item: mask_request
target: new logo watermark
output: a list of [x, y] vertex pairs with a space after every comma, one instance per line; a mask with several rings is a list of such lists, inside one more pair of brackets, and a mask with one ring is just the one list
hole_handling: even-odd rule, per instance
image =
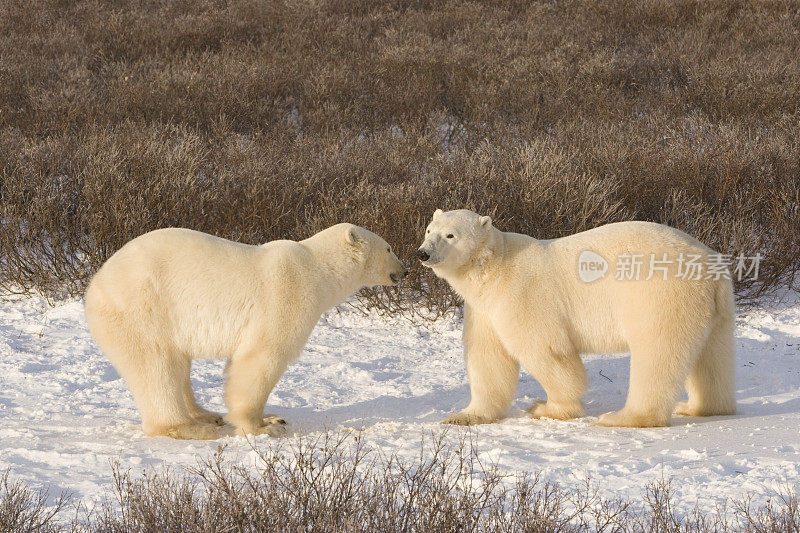
[[[670, 258], [667, 253], [657, 254], [620, 254], [616, 259], [614, 280], [648, 280], [657, 277], [665, 280], [669, 277], [691, 280], [712, 279], [735, 279], [739, 281], [745, 279], [758, 280], [760, 261], [764, 258], [759, 253], [753, 256], [712, 253], [705, 256], [697, 254], [680, 254]], [[580, 253], [577, 266], [579, 278], [587, 284], [605, 277], [609, 269], [609, 264], [603, 256], [591, 250], [585, 250]]]
[[578, 273], [581, 280], [588, 283], [604, 277], [609, 267], [608, 263], [602, 256], [595, 252], [590, 250], [583, 250], [579, 256], [578, 261]]

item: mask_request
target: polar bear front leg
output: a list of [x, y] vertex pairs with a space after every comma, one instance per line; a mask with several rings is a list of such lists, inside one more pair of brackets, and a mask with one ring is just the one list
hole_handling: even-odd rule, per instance
[[581, 399], [587, 388], [588, 382], [585, 368], [577, 352], [557, 353], [549, 349], [536, 350], [529, 347], [520, 356], [522, 363], [542, 386], [547, 396], [546, 402], [537, 402], [528, 409], [533, 418], [550, 418], [564, 420], [582, 417], [584, 413], [583, 406]]
[[490, 423], [501, 418], [510, 405], [517, 386], [519, 371], [519, 363], [510, 357], [502, 345], [498, 336], [484, 318], [465, 304], [464, 309], [464, 326], [463, 337], [465, 358], [471, 398], [468, 406], [460, 412], [448, 416], [442, 423], [463, 426]]
[[225, 400], [229, 410], [227, 420], [237, 428], [237, 432], [242, 435], [253, 434], [267, 434], [274, 437], [284, 437], [287, 432], [285, 420], [274, 415], [264, 415], [263, 410], [269, 395], [292, 357], [286, 349], [272, 349], [252, 352], [233, 358], [228, 366], [228, 374], [226, 385]]

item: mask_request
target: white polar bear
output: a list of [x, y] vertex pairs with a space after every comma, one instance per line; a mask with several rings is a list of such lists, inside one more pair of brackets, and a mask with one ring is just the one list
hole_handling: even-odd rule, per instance
[[[464, 348], [472, 400], [464, 410], [449, 417], [445, 422], [465, 425], [491, 422], [500, 418], [512, 402], [521, 363], [543, 386], [548, 401], [534, 405], [529, 412], [535, 417], [567, 419], [583, 416], [582, 396], [587, 388], [587, 373], [578, 355], [586, 353], [631, 351], [631, 366], [628, 398], [622, 411], [601, 415], [599, 425], [643, 427], [668, 425], [684, 381], [689, 400], [678, 405], [675, 413], [692, 416], [727, 415], [735, 413], [733, 328], [735, 313], [731, 280], [702, 271], [699, 280], [685, 274], [689, 264], [712, 264], [716, 253], [695, 239], [671, 227], [649, 222], [624, 222], [610, 224], [564, 238], [542, 241], [520, 234], [501, 232], [492, 226], [490, 218], [465, 210], [444, 212], [436, 210], [418, 254], [423, 264], [447, 281], [464, 300]], [[607, 264], [636, 264], [637, 257], [642, 272], [638, 279], [625, 268], [610, 273]]]
[[197, 405], [191, 388], [190, 367], [193, 358], [229, 358], [225, 396], [229, 420], [243, 434], [285, 435], [285, 421], [275, 416], [262, 415], [267, 398], [290, 361], [298, 356], [322, 313], [365, 286], [397, 284], [407, 272], [383, 238], [352, 224], [338, 224], [300, 242], [281, 240], [258, 246], [241, 244], [191, 230], [174, 228], [152, 231], [129, 242], [108, 259], [93, 278], [86, 292], [86, 313], [89, 327], [97, 342], [129, 386], [141, 414], [145, 434], [188, 439], [215, 439], [223, 418]]

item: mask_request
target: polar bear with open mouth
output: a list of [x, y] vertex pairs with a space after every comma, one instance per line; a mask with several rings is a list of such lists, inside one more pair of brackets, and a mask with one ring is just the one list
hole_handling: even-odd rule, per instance
[[[503, 232], [492, 226], [491, 218], [466, 210], [436, 211], [426, 231], [425, 239], [417, 254], [423, 265], [448, 282], [464, 300], [464, 350], [472, 400], [466, 408], [444, 420], [448, 423], [464, 425], [496, 422], [512, 403], [521, 364], [542, 384], [548, 400], [534, 405], [528, 411], [535, 417], [569, 419], [583, 416], [582, 397], [587, 389], [587, 376], [579, 354], [631, 351], [629, 393], [624, 407], [618, 412], [603, 414], [597, 423], [606, 426], [652, 427], [669, 425], [672, 413], [693, 416], [729, 415], [735, 413], [734, 326], [735, 311], [732, 286], [727, 268], [710, 268], [699, 272], [697, 266], [719, 264], [718, 254], [690, 236], [671, 227], [649, 222], [617, 222], [560, 239], [541, 241], [525, 235]], [[675, 406], [684, 385], [689, 399]], [[612, 273], [608, 263], [629, 267]]]

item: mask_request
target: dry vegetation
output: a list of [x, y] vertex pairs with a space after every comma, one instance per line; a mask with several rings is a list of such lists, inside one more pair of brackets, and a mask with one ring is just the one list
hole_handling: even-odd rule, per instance
[[624, 218], [652, 220], [678, 226], [721, 251], [765, 254], [760, 284], [738, 284], [742, 303], [795, 281], [800, 259], [800, 5], [790, 1], [641, 1], [477, 2], [417, 0], [186, 1], [124, 0], [2, 0], [0, 9], [0, 287], [4, 292], [37, 289], [53, 297], [79, 294], [95, 268], [126, 240], [154, 228], [178, 225], [252, 243], [278, 238], [302, 238], [332, 223], [351, 220], [384, 235], [413, 267], [409, 282], [398, 290], [366, 294], [368, 303], [412, 312], [419, 305], [441, 312], [453, 306], [453, 296], [412, 260], [425, 224], [434, 208], [468, 207], [494, 216], [497, 226], [548, 239]]
[[407, 463], [394, 456], [385, 457], [367, 448], [357, 436], [327, 434], [317, 440], [306, 439], [287, 450], [279, 447], [260, 451], [257, 469], [227, 465], [222, 451], [182, 478], [174, 475], [160, 476], [152, 472], [139, 479], [115, 471], [114, 505], [107, 505], [89, 521], [93, 529], [103, 531], [184, 531], [188, 528], [197, 531], [279, 531], [482, 532], [681, 531], [747, 530], [754, 526], [771, 530], [800, 532], [800, 509], [794, 489], [787, 488], [773, 502], [757, 508], [746, 501], [733, 503], [732, 520], [724, 512], [708, 517], [697, 511], [685, 515], [676, 511], [669, 481], [657, 481], [648, 486], [640, 504], [601, 497], [588, 480], [585, 487], [571, 491], [523, 472], [511, 483], [492, 465], [481, 461], [471, 442], [463, 439], [457, 447], [448, 446], [443, 435], [428, 443], [423, 442], [418, 459]]
[[730, 531], [753, 532], [800, 532], [800, 508], [795, 487], [788, 486], [762, 506], [747, 500], [733, 501], [711, 513], [677, 511], [669, 479], [650, 483], [639, 502], [603, 497], [588, 480], [583, 488], [568, 489], [521, 472], [513, 481], [500, 474], [494, 465], [483, 463], [467, 438], [455, 446], [446, 444], [444, 435], [423, 444], [418, 460], [404, 461], [367, 448], [358, 436], [326, 435], [316, 440], [302, 439], [292, 446], [274, 447], [258, 452], [257, 467], [228, 463], [223, 450], [188, 472], [150, 471], [140, 478], [114, 467], [114, 483], [103, 503], [90, 506], [61, 498], [51, 507], [42, 506], [47, 494], [0, 477], [0, 531], [160, 532], [288, 532], [492, 532], [695, 532]]

